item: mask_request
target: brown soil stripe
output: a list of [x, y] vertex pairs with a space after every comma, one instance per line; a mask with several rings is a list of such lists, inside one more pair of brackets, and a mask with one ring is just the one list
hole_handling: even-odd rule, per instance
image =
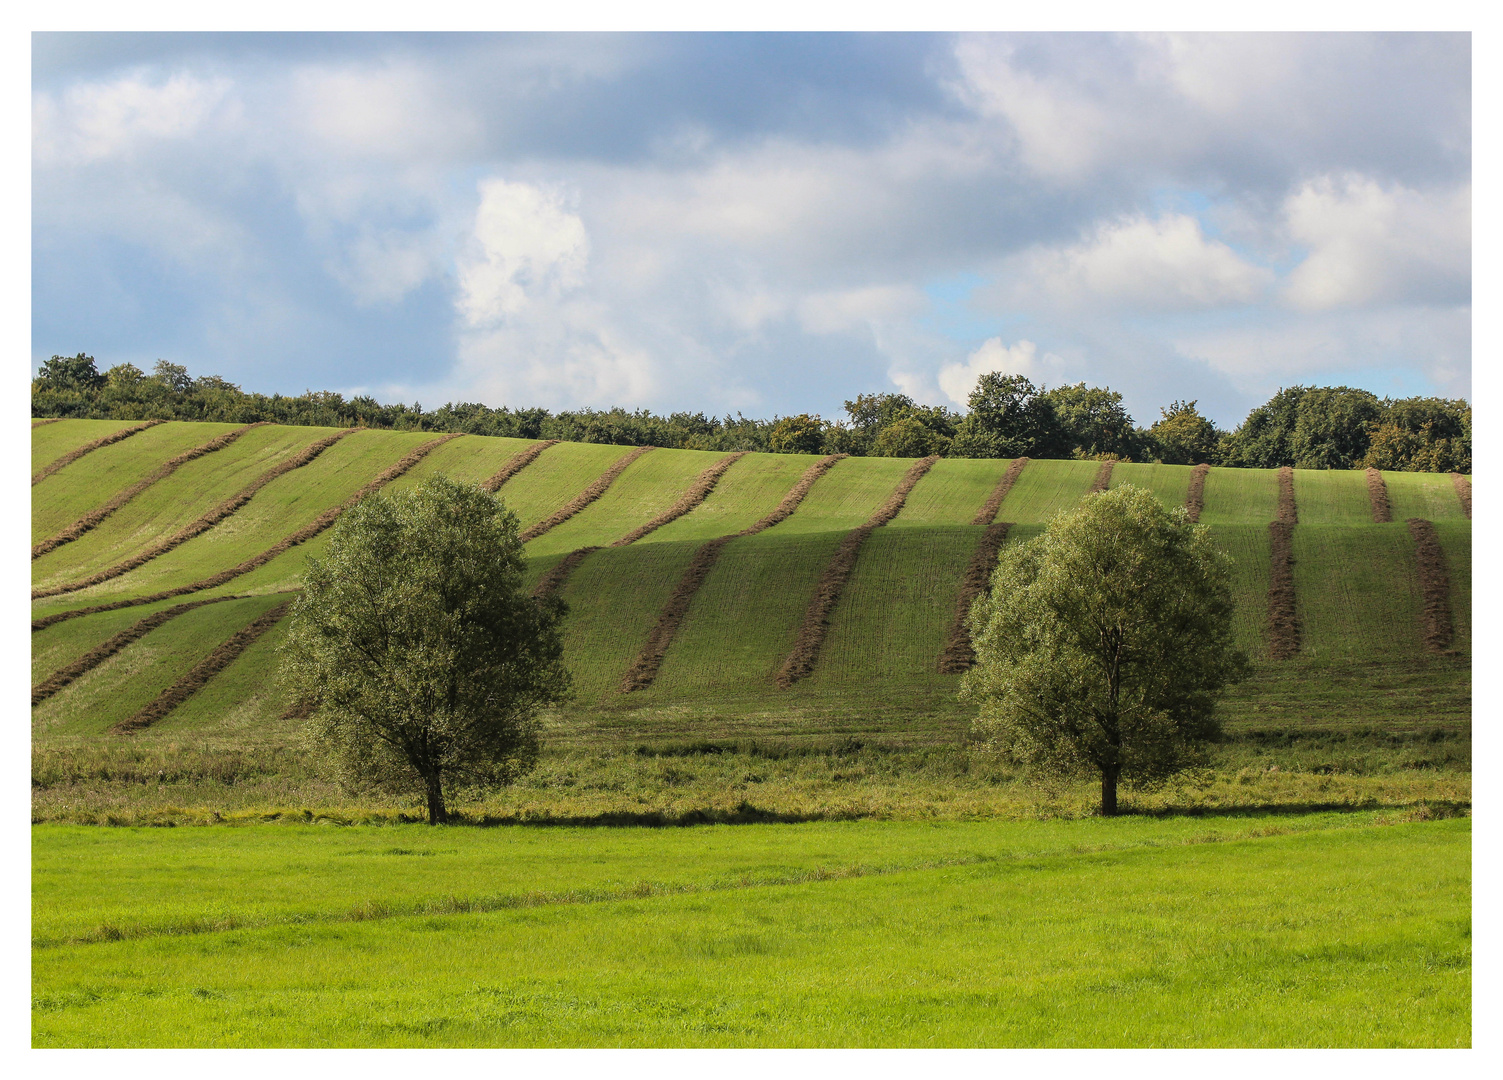
[[343, 503], [324, 512], [313, 522], [259, 554], [234, 567], [197, 582], [145, 596], [57, 613], [32, 621], [33, 632], [66, 620], [90, 614], [146, 604], [219, 586], [260, 567], [286, 551], [315, 537], [329, 527], [347, 510], [364, 498], [405, 473], [438, 446], [460, 436], [455, 432], [422, 444], [363, 487]]
[[208, 683], [212, 677], [228, 666], [283, 617], [293, 600], [288, 599], [270, 609], [228, 639], [215, 649], [203, 660], [173, 684], [161, 692], [158, 697], [135, 715], [112, 726], [109, 732], [119, 734], [131, 733], [147, 727], [163, 718]]
[[1279, 490], [1276, 521], [1283, 524], [1292, 525], [1297, 524], [1298, 519], [1292, 477], [1292, 468], [1287, 466], [1278, 469], [1277, 476]]
[[346, 428], [314, 442], [293, 457], [265, 472], [247, 487], [161, 543], [152, 546], [124, 561], [79, 581], [31, 592], [31, 599], [35, 600], [80, 590], [123, 575], [168, 552], [211, 528], [240, 509], [258, 492], [273, 480], [311, 462], [330, 446], [360, 429]]
[[828, 455], [810, 466], [773, 511], [748, 528], [707, 541], [696, 550], [688, 567], [665, 605], [643, 648], [624, 677], [620, 688], [623, 693], [644, 689], [654, 681], [664, 657], [687, 613], [692, 600], [718, 559], [723, 548], [734, 538], [756, 534], [785, 520], [794, 513], [816, 481], [847, 454]]
[[1422, 626], [1425, 645], [1433, 652], [1444, 653], [1453, 642], [1454, 630], [1449, 599], [1450, 587], [1444, 556], [1433, 524], [1426, 519], [1408, 518], [1407, 524], [1416, 546], [1416, 558], [1424, 605], [1422, 616]]
[[133, 427], [126, 428], [86, 444], [62, 456], [32, 476], [31, 481], [32, 487], [83, 456], [93, 451], [120, 441], [147, 429], [167, 422], [163, 420], [150, 420]]
[[635, 448], [616, 461], [608, 470], [576, 497], [547, 518], [522, 532], [519, 538], [525, 543], [542, 535], [575, 515], [600, 497], [631, 463], [655, 448], [649, 445]]
[[243, 598], [235, 596], [220, 596], [181, 604], [152, 614], [112, 637], [72, 663], [59, 670], [32, 689], [32, 705], [36, 706], [144, 635], [183, 613], [205, 605]]
[[963, 576], [952, 625], [938, 663], [939, 673], [959, 675], [974, 665], [976, 657], [967, 620], [973, 603], [989, 589], [991, 576], [997, 565], [1001, 548], [1011, 527], [1009, 521], [988, 525], [976, 548]]
[[1210, 468], [1209, 464], [1198, 464], [1192, 470], [1185, 505], [1190, 521], [1197, 522], [1203, 510], [1204, 485]]
[[1108, 490], [1115, 462], [1111, 460], [1101, 462], [1088, 494], [1100, 493]]
[[560, 590], [567, 580], [588, 555], [602, 548], [598, 545], [585, 547], [572, 551], [546, 573], [542, 577], [534, 588], [532, 595], [536, 599], [541, 599]]
[[611, 546], [615, 547], [628, 545], [690, 512], [704, 501], [714, 489], [725, 472], [737, 461], [746, 455], [746, 450], [730, 454], [702, 472], [688, 490], [668, 510], [614, 542]]
[[149, 487], [170, 475], [180, 466], [205, 455], [224, 448], [252, 429], [270, 424], [264, 421], [247, 425], [222, 435], [169, 460], [144, 479], [117, 494], [102, 506], [74, 522], [61, 532], [33, 546], [31, 556], [33, 560], [83, 535]]
[[1386, 485], [1379, 470], [1370, 467], [1366, 471], [1366, 483], [1374, 523], [1388, 523], [1392, 521], [1392, 517]]
[[847, 534], [818, 582], [792, 650], [776, 677], [778, 687], [786, 689], [813, 671], [829, 625], [829, 619], [854, 568], [859, 551], [873, 531], [891, 521], [901, 510], [910, 491], [939, 458], [931, 456], [919, 460], [910, 468], [886, 501], [867, 522]]
[[64, 418], [47, 418], [34, 421], [31, 426], [31, 430], [59, 422]]
[[1471, 520], [1472, 514], [1472, 499], [1471, 482], [1462, 474], [1454, 472], [1450, 474], [1453, 485], [1466, 517]]
[[1281, 520], [1269, 524], [1272, 555], [1270, 584], [1268, 598], [1268, 641], [1270, 658], [1276, 660], [1290, 659], [1300, 650], [1300, 631], [1296, 611], [1293, 566], [1293, 524]]
[[534, 444], [515, 454], [504, 463], [501, 469], [481, 484], [483, 490], [494, 493], [513, 476], [532, 462], [546, 449], [556, 444], [561, 440], [546, 440]]
[[970, 524], [988, 526], [992, 524], [1004, 500], [1029, 460], [1027, 457], [1020, 457], [1012, 461], [1008, 469], [996, 486], [984, 505]]

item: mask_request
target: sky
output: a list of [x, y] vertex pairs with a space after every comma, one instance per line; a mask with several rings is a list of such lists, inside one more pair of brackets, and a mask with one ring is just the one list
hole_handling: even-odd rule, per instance
[[331, 390], [434, 407], [449, 400], [501, 405], [840, 417], [842, 402], [862, 392], [897, 392], [960, 410], [980, 374], [1004, 370], [1050, 386], [1081, 381], [1118, 390], [1141, 425], [1181, 398], [1229, 429], [1283, 385], [1346, 384], [1387, 396], [1471, 397], [1471, 42], [1468, 34], [259, 34], [35, 33], [32, 39], [32, 362], [87, 351], [102, 366], [168, 360], [263, 393]]

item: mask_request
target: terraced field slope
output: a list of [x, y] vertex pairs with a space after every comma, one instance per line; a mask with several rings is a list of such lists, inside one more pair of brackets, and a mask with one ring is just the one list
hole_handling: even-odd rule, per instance
[[[38, 739], [245, 736], [286, 741], [296, 726], [275, 677], [279, 606], [298, 587], [307, 558], [320, 556], [341, 510], [375, 489], [406, 487], [436, 473], [475, 483], [501, 477], [498, 491], [528, 537], [530, 585], [558, 589], [570, 608], [565, 647], [579, 695], [557, 720], [557, 738], [590, 740], [715, 731], [795, 735], [876, 732], [895, 739], [953, 738], [964, 726], [954, 659], [941, 670], [966, 575], [993, 522], [1007, 545], [1025, 542], [1099, 483], [1140, 485], [1174, 507], [1199, 497], [1199, 519], [1234, 557], [1238, 637], [1258, 672], [1231, 704], [1234, 724], [1359, 723], [1365, 714], [1405, 723], [1462, 716], [1468, 699], [1471, 625], [1469, 487], [1445, 475], [1381, 473], [1391, 523], [1377, 523], [1365, 473], [1292, 471], [1295, 524], [1269, 531], [1281, 504], [1277, 471], [1191, 467], [1078, 461], [940, 460], [925, 472], [910, 459], [848, 458], [823, 462], [817, 456], [721, 453], [410, 433], [257, 426], [155, 478], [165, 464], [237, 429], [235, 425], [164, 423], [108, 440], [140, 424], [63, 420], [33, 430], [33, 542], [59, 537], [83, 519], [98, 521], [33, 559], [33, 732]], [[841, 545], [881, 514], [907, 476], [911, 488], [894, 518], [864, 532], [839, 588], [820, 615], [823, 636], [811, 667], [786, 689], [778, 679]], [[1279, 550], [1289, 557], [1298, 648], [1289, 659], [1274, 660], [1270, 597]], [[1377, 671], [1407, 672], [1400, 688], [1334, 709], [1328, 687]], [[229, 659], [155, 713], [146, 706], [217, 654]], [[271, 627], [233, 655], [214, 652], [251, 625]], [[658, 650], [648, 678], [627, 679], [653, 639]], [[1410, 519], [1433, 523], [1433, 546], [1420, 545]], [[143, 716], [136, 735], [107, 734]], [[1435, 632], [1435, 618], [1449, 619], [1449, 636]]]

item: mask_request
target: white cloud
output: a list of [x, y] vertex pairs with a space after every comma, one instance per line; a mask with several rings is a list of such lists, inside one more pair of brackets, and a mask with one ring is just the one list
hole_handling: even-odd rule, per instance
[[523, 310], [534, 299], [555, 297], [582, 282], [589, 255], [589, 240], [582, 220], [565, 208], [561, 195], [533, 185], [494, 179], [480, 183], [481, 200], [473, 225], [473, 246], [458, 263], [460, 294], [455, 303], [467, 327], [490, 326]]
[[108, 82], [78, 83], [59, 96], [38, 92], [33, 99], [33, 161], [42, 167], [88, 164], [128, 154], [146, 143], [188, 139], [213, 119], [219, 132], [234, 119], [225, 109], [233, 85], [226, 78], [201, 79], [182, 72], [160, 82], [153, 83], [137, 73]]
[[869, 327], [874, 323], [910, 318], [922, 312], [928, 305], [923, 293], [915, 287], [902, 285], [883, 285], [808, 294], [798, 303], [799, 324], [809, 333], [828, 334]]
[[1023, 339], [1010, 346], [1005, 346], [999, 336], [987, 340], [967, 357], [965, 362], [945, 365], [940, 371], [938, 378], [940, 387], [953, 403], [964, 406], [982, 374], [995, 372], [1022, 375], [1036, 382], [1041, 382], [1046, 371], [1053, 371], [1064, 361], [1050, 352], [1038, 357], [1036, 344]]
[[397, 63], [365, 67], [326, 68], [308, 67], [296, 71], [289, 86], [290, 119], [321, 154], [405, 161], [430, 160], [477, 148], [483, 128], [467, 108], [445, 93], [435, 73], [410, 64]]
[[1471, 233], [1471, 184], [1425, 193], [1396, 184], [1385, 187], [1371, 178], [1348, 174], [1340, 177], [1324, 177], [1305, 183], [1285, 201], [1283, 209], [1290, 237], [1310, 252], [1289, 275], [1283, 298], [1296, 309], [1311, 311], [1383, 301], [1466, 301], [1470, 294]]

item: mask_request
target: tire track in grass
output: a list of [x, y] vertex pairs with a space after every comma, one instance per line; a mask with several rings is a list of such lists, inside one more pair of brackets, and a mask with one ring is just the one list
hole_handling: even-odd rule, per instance
[[103, 505], [74, 522], [55, 535], [33, 546], [31, 557], [34, 560], [63, 545], [81, 537], [146, 489], [169, 476], [184, 464], [228, 446], [253, 429], [269, 425], [264, 421], [250, 424], [223, 434], [182, 454], [170, 459], [144, 479], [118, 493]]
[[1469, 520], [1472, 516], [1471, 482], [1463, 475], [1452, 471], [1450, 475], [1455, 490], [1465, 515]]
[[991, 526], [1003, 502], [1030, 459], [1026, 457], [1020, 457], [1013, 460], [1009, 467], [971, 523], [974, 525]]
[[520, 539], [525, 543], [535, 539], [566, 521], [598, 499], [631, 463], [655, 448], [650, 446], [641, 446], [633, 449], [619, 459], [581, 493], [547, 518], [535, 524], [520, 534]]
[[1115, 462], [1111, 460], [1101, 462], [1088, 494], [1100, 493], [1108, 490]]
[[1369, 467], [1366, 471], [1366, 485], [1372, 511], [1373, 521], [1377, 523], [1392, 523], [1392, 514], [1386, 485], [1379, 470]]
[[81, 580], [50, 588], [33, 590], [30, 598], [36, 600], [81, 590], [123, 575], [169, 552], [182, 544], [207, 531], [238, 511], [268, 484], [282, 476], [313, 461], [329, 447], [360, 429], [346, 428], [316, 441], [292, 457], [268, 470], [246, 487], [164, 541], [147, 548], [128, 559]]
[[1199, 464], [1192, 469], [1184, 507], [1186, 508], [1190, 522], [1198, 522], [1204, 507], [1204, 487], [1210, 467], [1208, 464]]
[[158, 419], [148, 421], [133, 427], [125, 428], [81, 446], [57, 459], [32, 476], [30, 486], [34, 486], [88, 453], [120, 441], [147, 429], [167, 422]]
[[1291, 467], [1278, 469], [1279, 498], [1277, 520], [1269, 524], [1271, 549], [1271, 570], [1268, 600], [1268, 634], [1270, 659], [1288, 660], [1300, 650], [1300, 629], [1297, 617], [1294, 581], [1293, 532], [1297, 519]]
[[972, 668], [976, 658], [967, 619], [972, 605], [984, 593], [989, 591], [990, 580], [999, 560], [1000, 548], [1004, 544], [1012, 523], [1002, 522], [988, 525], [974, 552], [963, 576], [953, 621], [938, 663], [938, 671], [943, 674], [960, 674]]
[[513, 476], [531, 463], [546, 449], [556, 444], [561, 440], [544, 440], [526, 448], [509, 458], [497, 472], [479, 485], [487, 492], [494, 493]]
[[1426, 647], [1432, 652], [1443, 653], [1448, 652], [1454, 637], [1454, 628], [1449, 599], [1450, 585], [1444, 557], [1434, 526], [1428, 519], [1408, 518], [1407, 525], [1415, 544], [1416, 559], [1423, 600], [1421, 628]]
[[773, 511], [746, 529], [709, 540], [696, 549], [684, 574], [667, 601], [642, 650], [624, 677], [620, 688], [623, 693], [644, 689], [652, 684], [687, 612], [694, 596], [708, 576], [725, 546], [736, 537], [755, 535], [784, 521], [795, 512], [816, 481], [848, 454], [836, 454], [824, 457], [810, 466], [784, 497]]
[[873, 531], [891, 521], [901, 510], [911, 490], [940, 458], [936, 455], [920, 459], [907, 472], [889, 497], [867, 522], [847, 534], [817, 584], [793, 648], [776, 677], [777, 686], [785, 689], [812, 673], [828, 630], [829, 619], [853, 570], [859, 551]]
[[239, 656], [284, 616], [293, 600], [289, 598], [265, 612], [213, 650], [208, 656], [170, 686], [163, 690], [154, 700], [133, 716], [117, 723], [108, 730], [114, 734], [128, 734], [141, 730], [162, 719], [198, 691]]
[[314, 538], [332, 525], [345, 512], [361, 500], [405, 473], [440, 445], [459, 437], [463, 433], [452, 433], [422, 444], [351, 496], [343, 503], [324, 512], [313, 522], [277, 543], [262, 553], [235, 566], [197, 582], [145, 596], [56, 613], [33, 621], [31, 629], [35, 632], [62, 621], [91, 614], [147, 604], [216, 587], [256, 569], [292, 548]]

